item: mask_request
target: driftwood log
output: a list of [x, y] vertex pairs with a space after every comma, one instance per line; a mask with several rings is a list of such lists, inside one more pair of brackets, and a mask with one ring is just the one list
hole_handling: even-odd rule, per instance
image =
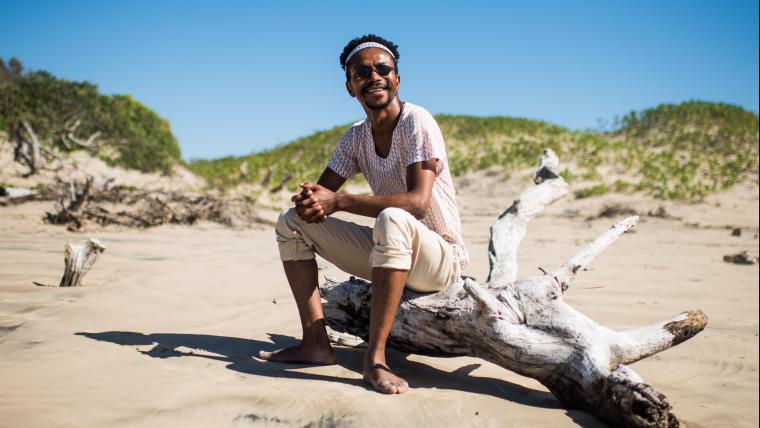
[[[637, 215], [619, 222], [553, 272], [517, 280], [517, 250], [529, 223], [545, 206], [566, 194], [568, 186], [557, 173], [558, 159], [551, 150], [545, 150], [535, 180], [537, 185], [525, 190], [492, 226], [489, 250], [490, 274], [484, 285], [467, 276], [443, 292], [422, 295], [406, 289], [390, 334], [389, 345], [401, 351], [440, 356], [469, 356], [478, 357], [539, 381], [566, 407], [585, 410], [613, 426], [638, 427], [673, 427], [679, 424], [665, 396], [643, 381], [628, 365], [678, 344], [696, 335], [706, 326], [707, 318], [700, 310], [689, 311], [650, 326], [624, 331], [615, 331], [598, 324], [563, 301], [563, 297], [578, 272], [637, 222]], [[353, 278], [348, 282], [327, 281], [320, 289], [324, 303], [326, 322], [331, 329], [368, 339], [371, 288], [366, 281]]]
[[59, 287], [70, 287], [79, 286], [82, 280], [96, 261], [101, 253], [105, 251], [105, 246], [103, 246], [97, 238], [91, 238], [78, 244], [66, 243], [64, 256], [65, 266], [65, 270], [60, 282]]
[[[66, 124], [57, 139], [48, 138], [44, 140], [40, 139], [30, 123], [25, 120], [15, 121], [11, 126], [10, 140], [14, 143], [14, 161], [18, 162], [27, 166], [30, 170], [23, 176], [28, 177], [34, 175], [43, 169], [55, 171], [62, 169], [63, 163], [59, 149], [61, 147], [70, 150], [78, 148], [87, 149], [92, 155], [96, 155], [105, 142], [98, 139], [100, 132], [95, 132], [85, 139], [76, 136], [75, 132], [82, 122], [78, 119]], [[53, 160], [58, 162], [58, 167], [52, 167], [48, 164]]]
[[41, 147], [39, 139], [28, 121], [24, 120], [14, 124], [11, 135], [16, 144], [14, 148], [14, 160], [28, 166], [29, 172], [25, 175], [29, 176], [37, 173], [41, 166], [41, 157], [40, 155]]
[[[270, 223], [258, 216], [253, 201], [245, 198], [224, 198], [206, 194], [187, 194], [175, 192], [132, 190], [117, 186], [109, 186], [110, 180], [100, 186], [94, 186], [92, 177], [88, 177], [84, 183], [58, 181], [56, 185], [46, 189], [45, 195], [56, 200], [55, 211], [46, 213], [45, 221], [52, 224], [66, 225], [69, 230], [78, 231], [86, 229], [86, 222], [93, 222], [103, 226], [110, 225], [143, 228], [155, 227], [164, 224], [194, 224], [200, 221], [211, 221], [230, 226], [248, 226], [255, 223]], [[4, 198], [0, 198], [0, 205], [4, 204]]]

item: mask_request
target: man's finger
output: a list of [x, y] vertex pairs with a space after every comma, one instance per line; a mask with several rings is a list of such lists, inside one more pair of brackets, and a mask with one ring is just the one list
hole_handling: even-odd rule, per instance
[[292, 196], [291, 200], [296, 203], [300, 202], [299, 201], [309, 197], [313, 193], [310, 191], [305, 191], [305, 190]]
[[306, 215], [305, 210], [303, 207], [296, 207], [296, 212], [299, 217], [305, 220], [308, 216]]
[[304, 207], [308, 207], [313, 206], [318, 203], [318, 201], [312, 198], [306, 198], [299, 201], [297, 201], [297, 205], [303, 206]]
[[321, 222], [324, 218], [324, 213], [320, 211], [312, 213], [304, 220], [308, 223], [316, 223]]
[[303, 208], [304, 212], [305, 215], [310, 217], [320, 212], [324, 212], [322, 207], [318, 205], [310, 205], [312, 206], [305, 207]]
[[321, 216], [324, 216], [324, 210], [321, 206], [317, 205], [304, 209], [304, 213], [306, 217], [313, 221], [317, 218]]

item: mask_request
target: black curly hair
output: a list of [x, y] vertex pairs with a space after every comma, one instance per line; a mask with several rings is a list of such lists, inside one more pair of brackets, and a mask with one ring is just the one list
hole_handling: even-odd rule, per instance
[[398, 74], [398, 61], [400, 57], [398, 50], [398, 46], [392, 42], [374, 34], [368, 34], [352, 40], [345, 46], [339, 58], [341, 68], [345, 71], [347, 80], [350, 80], [350, 76], [346, 66], [346, 60], [351, 51], [357, 46], [366, 42], [375, 42], [381, 44], [389, 49], [395, 58], [394, 65]]

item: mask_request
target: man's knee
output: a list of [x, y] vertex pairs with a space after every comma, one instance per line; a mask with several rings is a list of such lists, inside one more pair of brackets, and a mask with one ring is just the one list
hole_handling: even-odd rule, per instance
[[373, 230], [373, 237], [376, 243], [381, 243], [388, 242], [388, 240], [397, 241], [399, 240], [406, 241], [411, 239], [414, 227], [412, 223], [416, 220], [410, 213], [400, 208], [391, 207], [383, 210], [377, 216]]
[[374, 246], [370, 258], [371, 266], [378, 267], [408, 270], [411, 265], [414, 228], [413, 224], [414, 218], [411, 214], [401, 208], [386, 208], [377, 216], [373, 233]]
[[390, 207], [382, 210], [378, 215], [375, 222], [375, 229], [387, 229], [390, 227], [397, 227], [406, 228], [410, 221], [415, 221], [414, 217], [408, 212], [400, 208]]
[[295, 208], [290, 208], [282, 212], [281, 212], [279, 217], [277, 217], [277, 223], [276, 230], [280, 231], [281, 230], [291, 229], [297, 228], [299, 223], [301, 219], [296, 212]]
[[292, 208], [280, 214], [275, 229], [281, 260], [285, 261], [296, 260], [308, 260], [314, 258], [314, 249], [304, 239], [301, 228], [304, 222]]
[[279, 241], [290, 238], [298, 231], [301, 220], [294, 208], [290, 208], [279, 215], [275, 229], [278, 240]]

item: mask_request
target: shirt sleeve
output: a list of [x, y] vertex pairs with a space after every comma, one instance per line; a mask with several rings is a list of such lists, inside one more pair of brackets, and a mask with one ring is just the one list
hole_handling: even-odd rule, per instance
[[353, 138], [353, 128], [350, 128], [343, 136], [331, 158], [327, 166], [342, 177], [347, 179], [358, 173], [359, 169], [356, 154], [356, 150], [355, 138]]
[[447, 161], [443, 137], [439, 127], [434, 118], [426, 111], [413, 115], [409, 124], [409, 144], [410, 144], [407, 161], [407, 166], [417, 162], [436, 159], [436, 169], [435, 173], [437, 177], [444, 168]]

